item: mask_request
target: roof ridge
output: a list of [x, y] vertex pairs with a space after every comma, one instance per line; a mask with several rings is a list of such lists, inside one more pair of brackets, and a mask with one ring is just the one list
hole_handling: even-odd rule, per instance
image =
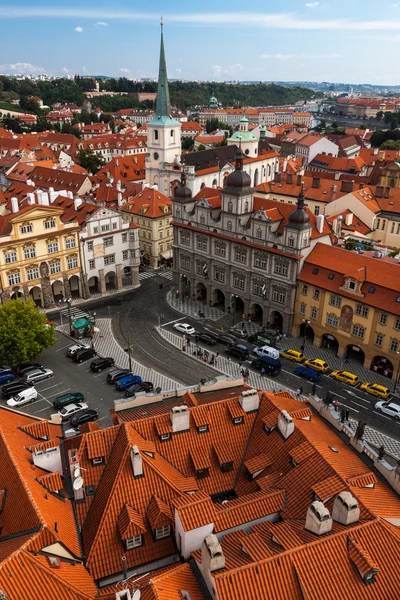
[[[267, 492], [264, 490], [259, 490], [238, 498], [234, 500], [240, 501], [241, 499], [248, 498], [245, 502], [239, 502], [236, 504], [229, 505], [226, 509], [225, 507], [226, 505], [222, 507], [220, 512], [226, 513], [239, 508], [241, 508], [258, 500], [262, 497], [263, 498], [270, 498], [279, 495], [286, 494], [286, 491], [282, 489], [278, 489], [271, 492]], [[249, 496], [254, 496], [250, 499]], [[257, 493], [257, 497], [253, 497], [256, 495]]]

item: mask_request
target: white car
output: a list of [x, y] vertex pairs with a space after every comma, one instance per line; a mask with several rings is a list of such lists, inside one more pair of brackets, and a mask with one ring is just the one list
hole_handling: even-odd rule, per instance
[[261, 357], [268, 357], [277, 360], [279, 359], [279, 351], [269, 346], [262, 346], [258, 347], [255, 347], [253, 351], [256, 356]]
[[393, 417], [396, 421], [400, 419], [400, 405], [390, 402], [380, 401], [375, 404], [375, 410]]
[[91, 347], [90, 345], [81, 343], [83, 344], [75, 344], [69, 347], [67, 351], [67, 356], [72, 358], [75, 353], [79, 350], [82, 349], [86, 349]]
[[36, 400], [38, 395], [37, 391], [34, 387], [30, 387], [21, 391], [16, 395], [7, 401], [7, 405], [11, 407], [18, 407]]
[[242, 329], [238, 328], [231, 328], [229, 331], [229, 333], [233, 334], [233, 335], [242, 339], [246, 338], [247, 336], [247, 332]]
[[188, 335], [192, 335], [195, 334], [195, 329], [190, 324], [184, 323], [175, 323], [173, 326], [174, 329]]
[[82, 403], [69, 404], [60, 410], [58, 413], [63, 421], [68, 420], [70, 417], [84, 409], [88, 409], [88, 404], [84, 402], [80, 402]]

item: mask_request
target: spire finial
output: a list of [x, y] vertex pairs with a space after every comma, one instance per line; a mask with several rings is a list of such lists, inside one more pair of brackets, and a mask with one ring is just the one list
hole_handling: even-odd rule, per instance
[[163, 34], [163, 16], [160, 21], [161, 29], [160, 54], [158, 85], [156, 105], [156, 117], [169, 117], [171, 112], [170, 106], [170, 102], [168, 84], [164, 45]]
[[162, 29], [163, 27], [163, 16], [161, 16], [160, 19], [160, 25]]

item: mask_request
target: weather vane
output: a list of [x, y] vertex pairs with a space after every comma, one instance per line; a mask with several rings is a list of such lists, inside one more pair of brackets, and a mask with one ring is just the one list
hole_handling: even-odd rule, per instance
[[163, 26], [163, 16], [161, 16], [160, 19], [160, 24], [162, 28]]

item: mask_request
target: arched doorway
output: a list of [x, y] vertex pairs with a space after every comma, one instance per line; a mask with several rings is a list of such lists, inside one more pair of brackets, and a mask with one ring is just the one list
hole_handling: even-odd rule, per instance
[[36, 287], [31, 288], [29, 293], [31, 297], [34, 301], [36, 305], [40, 307], [43, 305], [42, 298], [42, 292], [40, 287], [38, 286], [34, 286]]
[[236, 313], [240, 313], [240, 315], [244, 314], [244, 302], [241, 297], [233, 294], [231, 298], [231, 310]]
[[112, 272], [108, 272], [105, 276], [105, 280], [106, 288], [108, 290], [116, 289], [116, 276], [115, 272], [111, 271]]
[[263, 323], [263, 310], [261, 306], [259, 304], [255, 303], [251, 307], [250, 311], [252, 316], [252, 320], [258, 323]]
[[218, 306], [222, 308], [224, 311], [225, 303], [225, 294], [219, 289], [215, 289], [213, 292], [213, 302], [214, 306]]
[[69, 284], [71, 292], [71, 297], [74, 298], [80, 297], [80, 282], [79, 278], [75, 275], [74, 275], [69, 278]]
[[212, 187], [215, 188], [216, 188], [218, 184], [217, 179], [214, 179], [212, 183]]
[[88, 283], [90, 293], [93, 294], [97, 293], [99, 290], [99, 278], [96, 276], [92, 276], [94, 277], [89, 278]]
[[299, 332], [299, 336], [303, 338], [304, 342], [307, 341], [311, 344], [313, 344], [315, 335], [313, 329], [308, 322], [304, 322], [300, 325]]
[[338, 355], [337, 354], [339, 350], [339, 343], [338, 341], [333, 335], [329, 334], [323, 334], [321, 341], [321, 348], [324, 348], [330, 351], [336, 355]]
[[207, 289], [204, 283], [200, 282], [199, 281], [196, 285], [196, 298], [197, 300], [206, 301], [207, 299]]
[[57, 280], [52, 283], [52, 287], [54, 299], [57, 302], [62, 299], [65, 298], [64, 289], [64, 285], [62, 281], [58, 280]]
[[254, 176], [254, 187], [256, 187], [257, 186], [259, 181], [258, 182], [259, 178], [259, 174], [258, 167], [255, 171]]
[[12, 300], [18, 299], [22, 299], [23, 297], [23, 292], [21, 290], [17, 290], [13, 292], [10, 298]]
[[283, 315], [278, 311], [272, 311], [271, 315], [270, 316], [270, 324], [271, 328], [276, 329], [280, 330], [278, 331], [283, 331]]
[[375, 356], [371, 362], [370, 370], [371, 370], [392, 379], [394, 370], [393, 364], [387, 357], [381, 356]]
[[365, 359], [365, 355], [363, 350], [358, 346], [349, 344], [346, 348], [345, 353], [345, 357], [349, 360], [356, 362], [362, 365], [364, 364]]

